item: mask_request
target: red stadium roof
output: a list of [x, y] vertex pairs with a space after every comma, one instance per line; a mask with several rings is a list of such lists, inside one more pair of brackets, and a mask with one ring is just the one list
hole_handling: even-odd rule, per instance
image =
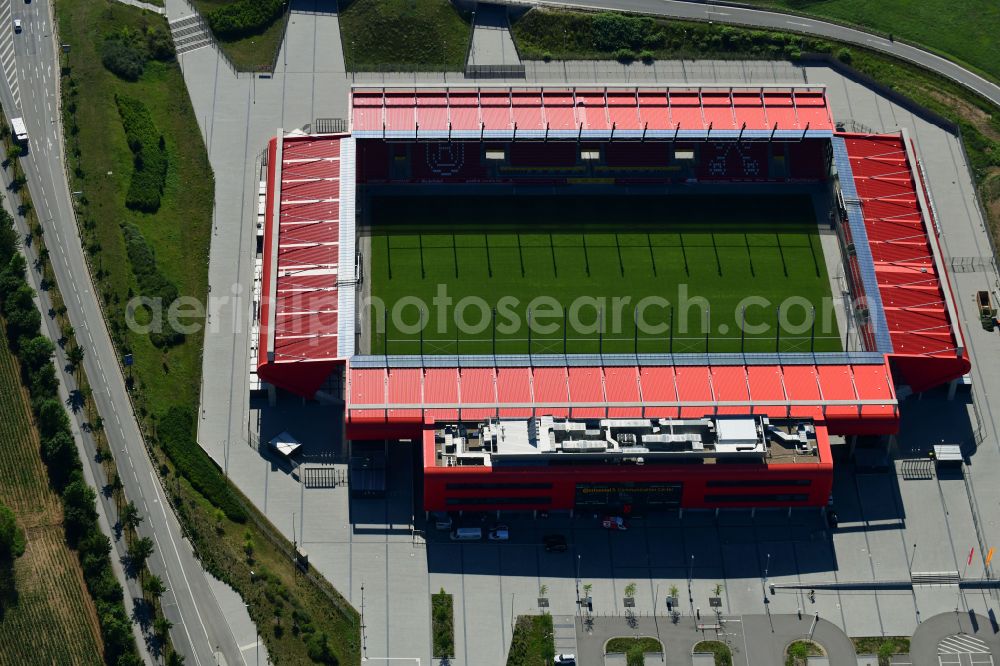
[[300, 392], [314, 393], [329, 373], [338, 357], [338, 288], [341, 197], [341, 139], [334, 137], [286, 136], [271, 142], [268, 149], [268, 174], [261, 310], [261, 336], [257, 372], [270, 383]]
[[964, 343], [951, 289], [941, 257], [931, 208], [914, 153], [904, 134], [887, 135], [843, 135], [861, 208], [897, 369], [916, 392], [967, 373], [970, 365], [965, 353]]
[[386, 136], [393, 138], [471, 136], [540, 138], [544, 136], [559, 137], [661, 136], [680, 132], [711, 133], [714, 137], [769, 134], [802, 136], [806, 130], [831, 134], [834, 126], [823, 86], [798, 86], [747, 88], [712, 86], [690, 87], [495, 87], [487, 86], [411, 87], [358, 87], [352, 90], [351, 132], [357, 137]]
[[351, 368], [347, 379], [348, 429], [360, 433], [435, 420], [476, 420], [494, 417], [527, 418], [537, 413], [578, 418], [633, 417], [694, 418], [712, 414], [766, 414], [773, 417], [811, 418], [830, 423], [835, 432], [895, 432], [898, 411], [889, 367], [882, 365], [831, 365], [547, 367]]

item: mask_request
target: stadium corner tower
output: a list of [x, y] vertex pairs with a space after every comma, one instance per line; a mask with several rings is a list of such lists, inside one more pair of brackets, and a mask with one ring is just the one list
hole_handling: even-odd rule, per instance
[[[354, 87], [346, 133], [282, 132], [268, 144], [261, 210], [263, 249], [257, 282], [256, 373], [264, 386], [310, 398], [321, 394], [345, 401], [345, 436], [350, 441], [408, 439], [422, 444], [424, 510], [590, 510], [802, 506], [825, 506], [834, 476], [830, 437], [890, 437], [898, 430], [898, 397], [961, 379], [970, 366], [938, 243], [935, 217], [913, 144], [905, 134], [871, 135], [838, 131], [823, 86], [588, 87], [483, 85], [479, 86]], [[585, 333], [571, 326], [575, 298], [625, 294], [637, 297], [622, 308], [612, 331], [609, 300], [590, 297]], [[431, 298], [442, 288], [478, 299], [458, 317], [440, 316]], [[520, 304], [519, 327], [498, 324], [503, 295]], [[704, 294], [706, 303], [682, 312], [675, 300], [678, 288]], [[828, 306], [787, 301], [805, 286]], [[768, 298], [747, 303], [739, 297], [761, 290]], [[818, 310], [834, 313], [817, 333]], [[547, 295], [546, 329], [537, 297]], [[640, 317], [656, 321], [640, 332]]]

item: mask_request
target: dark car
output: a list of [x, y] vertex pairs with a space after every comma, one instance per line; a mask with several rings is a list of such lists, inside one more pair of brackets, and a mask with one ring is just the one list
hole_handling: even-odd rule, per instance
[[568, 550], [568, 545], [565, 536], [557, 534], [551, 534], [544, 537], [543, 541], [546, 552], [564, 552]]

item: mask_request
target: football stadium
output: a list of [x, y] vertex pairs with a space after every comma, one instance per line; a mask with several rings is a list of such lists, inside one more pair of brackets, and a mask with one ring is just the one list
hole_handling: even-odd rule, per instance
[[859, 437], [881, 439], [887, 447], [898, 427], [897, 397], [959, 380], [970, 368], [937, 238], [934, 206], [924, 185], [915, 148], [906, 134], [872, 135], [843, 132], [831, 115], [824, 86], [450, 86], [354, 87], [346, 133], [277, 132], [266, 151], [259, 220], [263, 246], [255, 287], [257, 379], [269, 389], [344, 403], [344, 435], [351, 443], [414, 441], [422, 453], [424, 510], [623, 510], [826, 505], [833, 478], [832, 440], [852, 447]]

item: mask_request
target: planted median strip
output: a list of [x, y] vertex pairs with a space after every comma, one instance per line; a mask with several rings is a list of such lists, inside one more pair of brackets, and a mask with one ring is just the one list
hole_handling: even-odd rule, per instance
[[443, 659], [455, 657], [454, 640], [454, 630], [453, 597], [441, 588], [439, 593], [431, 595], [432, 627], [433, 643], [433, 657]]

